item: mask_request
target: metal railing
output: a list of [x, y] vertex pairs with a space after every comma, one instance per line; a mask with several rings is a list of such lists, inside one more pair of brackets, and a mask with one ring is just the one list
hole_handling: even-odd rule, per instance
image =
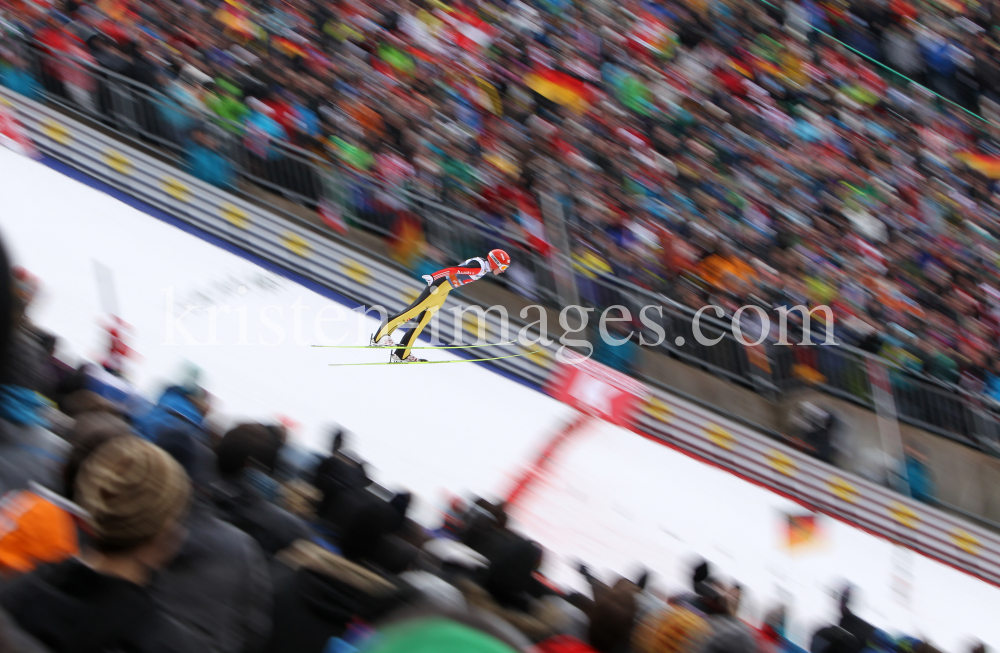
[[35, 43], [18, 42], [18, 50], [41, 85], [46, 100], [121, 134], [132, 143], [151, 146], [191, 172], [189, 135], [195, 127], [212, 126], [211, 134], [218, 143], [217, 155], [232, 168], [233, 185], [237, 177], [300, 205], [316, 210], [325, 204], [336, 208], [348, 224], [389, 239], [394, 238], [397, 221], [403, 213], [416, 219], [426, 242], [443, 262], [468, 259], [498, 246], [517, 251], [518, 271], [497, 281], [522, 295], [554, 306], [557, 294], [553, 268], [548, 257], [532, 249], [512, 222], [489, 220], [445, 205], [440, 197], [429, 197], [413, 190], [390, 187], [373, 176], [336, 163], [329, 158], [281, 140], [269, 139], [264, 150], [250, 146], [244, 126], [230, 121], [116, 73], [69, 57], [47, 53]]
[[[232, 186], [238, 177], [302, 206], [317, 210], [325, 203], [336, 207], [348, 224], [389, 239], [395, 236], [396, 223], [404, 212], [418, 221], [425, 241], [445, 261], [462, 260], [499, 246], [516, 251], [517, 267], [496, 281], [522, 295], [558, 307], [557, 283], [551, 259], [530, 247], [514, 222], [445, 205], [443, 199], [409, 189], [389, 187], [379, 180], [314, 152], [274, 138], [266, 144], [266, 152], [248, 146], [244, 127], [122, 75], [62, 55], [49, 53], [33, 42], [15, 41], [17, 51], [39, 83], [46, 100], [115, 132], [134, 144], [142, 144], [190, 170], [190, 132], [195, 126], [212, 125], [219, 160], [232, 168]], [[665, 354], [771, 397], [804, 385], [798, 370], [804, 366], [815, 370], [821, 379], [816, 385], [825, 392], [869, 408], [875, 408], [866, 362], [869, 354], [845, 345], [830, 346], [812, 345], [747, 347], [733, 337], [730, 324], [705, 313], [700, 320], [702, 333], [717, 344], [701, 345], [692, 332], [693, 311], [660, 293], [607, 275], [578, 273], [575, 280], [581, 301], [599, 309], [622, 304], [636, 320], [646, 306], [644, 319], [659, 326], [665, 335], [656, 347]], [[1000, 421], [989, 403], [980, 396], [953, 385], [918, 375], [883, 361], [888, 366], [899, 420], [993, 453], [1000, 453]], [[646, 329], [646, 342], [656, 341], [658, 335]]]
[[[709, 311], [699, 317], [699, 328], [705, 340], [718, 342], [707, 347], [694, 337], [693, 324], [696, 311], [680, 304], [665, 295], [610, 276], [595, 274], [579, 274], [578, 281], [582, 300], [600, 311], [617, 304], [626, 307], [634, 320], [639, 320], [640, 311], [645, 308], [644, 321], [662, 328], [664, 338], [644, 324], [640, 330], [647, 343], [659, 341], [655, 347], [668, 355], [766, 395], [774, 395], [812, 385], [829, 394], [873, 410], [876, 406], [867, 364], [871, 354], [845, 344], [829, 345], [816, 344], [823, 339], [812, 336], [812, 344], [804, 344], [790, 335], [791, 346], [776, 345], [772, 340], [757, 347], [749, 347], [735, 339], [731, 323], [714, 317]], [[994, 454], [1000, 453], [1000, 418], [989, 403], [980, 395], [930, 377], [915, 374], [879, 357], [877, 362], [887, 368], [898, 418], [904, 422]], [[804, 367], [815, 375], [810, 380], [803, 372]]]

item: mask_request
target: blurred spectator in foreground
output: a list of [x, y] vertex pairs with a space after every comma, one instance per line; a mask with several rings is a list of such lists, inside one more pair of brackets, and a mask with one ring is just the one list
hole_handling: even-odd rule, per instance
[[363, 492], [372, 482], [367, 475], [365, 464], [354, 459], [346, 450], [347, 433], [339, 429], [334, 435], [331, 445], [331, 455], [321, 461], [315, 472], [314, 485], [322, 494], [322, 499], [318, 509], [318, 516], [332, 528], [337, 529], [360, 502]]
[[[206, 496], [196, 491], [184, 526], [186, 531], [183, 543], [173, 561], [159, 573], [150, 590], [154, 599], [165, 613], [204, 639], [207, 653], [250, 653], [261, 650], [271, 632], [272, 587], [270, 574], [265, 557], [259, 545], [247, 534], [218, 518]], [[185, 470], [191, 478], [196, 478], [201, 446], [189, 432], [176, 430], [162, 433], [158, 442]]]
[[701, 649], [705, 653], [757, 653], [757, 644], [747, 625], [737, 617], [741, 592], [739, 586], [729, 586], [713, 577], [707, 563], [703, 563], [695, 569], [694, 588], [697, 597], [693, 603], [705, 614], [705, 619], [710, 630]]
[[636, 626], [632, 641], [632, 647], [636, 653], [694, 653], [701, 650], [711, 631], [706, 619], [700, 614], [686, 607], [680, 606], [672, 606], [652, 612], [639, 622]]
[[50, 336], [33, 325], [26, 313], [37, 291], [38, 281], [22, 268], [11, 269], [4, 266], [0, 272], [5, 290], [3, 299], [9, 312], [3, 317], [4, 340], [0, 370], [0, 494], [10, 490], [25, 489], [31, 480], [51, 489], [58, 488], [58, 469], [67, 446], [46, 429], [49, 425], [44, 416], [47, 406], [39, 392], [52, 390], [51, 371], [47, 347]]
[[268, 479], [274, 468], [281, 444], [277, 435], [265, 426], [257, 423], [249, 423], [236, 426], [225, 434], [216, 450], [219, 479], [210, 486], [209, 493], [222, 518], [248, 534], [259, 544], [269, 558], [298, 539], [308, 539], [313, 535], [305, 522], [265, 499], [256, 488], [252, 476], [257, 473]]
[[[30, 483], [28, 489], [6, 493], [0, 507], [0, 516], [6, 524], [0, 542], [0, 572], [6, 577], [31, 571], [43, 564], [61, 562], [79, 552], [79, 539], [74, 519], [84, 513], [75, 509], [75, 484], [81, 465], [97, 448], [113, 438], [133, 436], [128, 425], [109, 413], [80, 411], [69, 437], [73, 444], [66, 457], [61, 471], [62, 483], [57, 489], [57, 493]], [[78, 397], [79, 401], [72, 402], [82, 407], [86, 398]]]
[[403, 545], [390, 535], [393, 522], [392, 508], [380, 501], [373, 501], [358, 509], [345, 526], [339, 555], [303, 539], [279, 554], [274, 565], [275, 589], [274, 631], [267, 649], [268, 653], [291, 651], [302, 653], [322, 653], [329, 639], [342, 636], [352, 622], [370, 622], [385, 615], [416, 596], [416, 592], [397, 578], [396, 574], [406, 570], [417, 551]]
[[147, 588], [155, 572], [171, 562], [183, 537], [181, 525], [189, 504], [191, 485], [184, 471], [168, 454], [150, 443], [131, 436], [116, 438], [103, 444], [83, 462], [75, 481], [75, 500], [92, 516], [93, 541], [79, 557], [20, 576], [0, 590], [0, 604], [20, 629], [57, 653], [118, 650], [145, 652], [204, 650], [199, 642], [164, 615], [156, 605]]
[[422, 614], [406, 614], [380, 627], [361, 650], [367, 653], [513, 653], [523, 649], [513, 638], [494, 623], [479, 616], [464, 614]]
[[137, 417], [133, 422], [137, 433], [145, 439], [155, 442], [160, 433], [170, 429], [191, 430], [206, 440], [203, 425], [209, 406], [207, 392], [194, 382], [169, 387], [162, 393], [156, 405], [144, 414]]

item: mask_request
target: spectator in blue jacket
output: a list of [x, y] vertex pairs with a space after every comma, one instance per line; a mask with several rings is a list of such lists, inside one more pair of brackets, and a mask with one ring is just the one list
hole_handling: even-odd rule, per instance
[[155, 443], [160, 435], [168, 430], [182, 430], [196, 435], [199, 439], [204, 440], [203, 420], [208, 408], [207, 394], [200, 386], [171, 386], [166, 389], [160, 397], [156, 405], [146, 413], [135, 418], [133, 425], [137, 433], [142, 437]]
[[24, 61], [19, 56], [12, 54], [0, 63], [0, 85], [20, 94], [29, 99], [36, 101], [42, 101], [42, 88], [38, 80], [27, 68]]
[[635, 341], [635, 336], [629, 337], [632, 331], [630, 323], [607, 321], [607, 333], [616, 342], [622, 344], [613, 344], [602, 336], [599, 330], [595, 329], [593, 338], [591, 342], [594, 346], [593, 359], [598, 362], [624, 373], [633, 373], [637, 368], [640, 353], [638, 345]]
[[914, 445], [906, 445], [904, 452], [904, 460], [911, 497], [919, 501], [931, 504], [935, 502], [935, 490], [931, 472], [927, 464], [927, 457], [921, 449]]
[[229, 160], [219, 152], [219, 144], [216, 138], [204, 128], [198, 127], [192, 131], [185, 148], [185, 158], [188, 169], [195, 177], [219, 187], [225, 188], [234, 186], [235, 176], [233, 167]]
[[272, 140], [288, 141], [288, 135], [285, 129], [274, 117], [275, 110], [257, 98], [250, 98], [246, 103], [251, 112], [246, 122], [246, 146], [254, 154], [262, 159], [269, 160], [278, 156], [274, 148], [271, 144]]

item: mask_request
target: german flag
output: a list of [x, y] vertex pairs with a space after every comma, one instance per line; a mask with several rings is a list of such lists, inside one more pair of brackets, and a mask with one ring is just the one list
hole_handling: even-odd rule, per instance
[[726, 62], [729, 68], [738, 74], [751, 79], [753, 78], [753, 74], [750, 68], [745, 65], [738, 59], [731, 57]]
[[992, 179], [1000, 179], [1000, 156], [993, 156], [975, 153], [974, 152], [959, 152], [955, 154], [956, 158], [974, 170], [983, 174]]
[[278, 51], [287, 56], [292, 58], [296, 57], [305, 58], [307, 53], [303, 48], [288, 39], [281, 37], [273, 39], [272, 44]]
[[585, 83], [567, 74], [549, 69], [540, 69], [525, 76], [524, 81], [528, 87], [549, 100], [570, 108], [581, 115], [593, 101], [593, 93]]
[[392, 258], [407, 268], [413, 267], [424, 250], [425, 238], [422, 227], [418, 219], [408, 211], [401, 211], [398, 215], [392, 230], [392, 239], [390, 243], [390, 254]]

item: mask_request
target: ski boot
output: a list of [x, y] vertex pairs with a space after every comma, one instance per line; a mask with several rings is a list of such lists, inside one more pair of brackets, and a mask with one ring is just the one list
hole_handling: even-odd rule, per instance
[[398, 363], [402, 362], [406, 363], [423, 362], [428, 362], [424, 359], [421, 359], [411, 354], [404, 359], [401, 359], [397, 354], [393, 353], [390, 356], [390, 363]]
[[370, 338], [369, 347], [393, 347], [397, 344], [388, 336], [384, 336], [380, 341], [376, 342], [374, 339], [374, 333]]

